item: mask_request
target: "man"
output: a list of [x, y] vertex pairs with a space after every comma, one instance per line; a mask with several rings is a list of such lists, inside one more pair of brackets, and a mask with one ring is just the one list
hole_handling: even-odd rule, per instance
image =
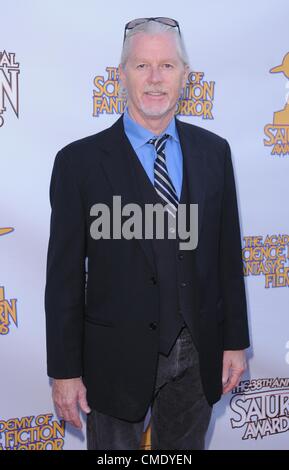
[[[48, 375], [53, 378], [53, 398], [60, 417], [80, 428], [79, 407], [87, 414], [88, 449], [139, 449], [146, 414], [151, 406], [151, 431], [152, 449], [202, 449], [213, 403], [236, 386], [245, 368], [244, 349], [249, 346], [246, 304], [243, 278], [238, 214], [234, 181], [229, 145], [225, 140], [208, 131], [176, 120], [174, 115], [178, 99], [187, 79], [188, 63], [178, 23], [169, 17], [132, 20], [126, 25], [123, 52], [119, 69], [122, 86], [127, 96], [127, 111], [111, 128], [68, 145], [58, 153], [54, 165], [50, 191], [52, 210], [47, 269], [46, 299]], [[147, 204], [161, 204], [166, 207], [166, 218], [178, 216], [178, 207], [198, 204], [198, 242], [196, 249], [180, 250], [180, 237], [151, 238], [116, 236], [96, 239], [94, 223], [98, 214], [95, 204], [103, 204], [113, 212], [115, 195], [121, 196], [122, 204], [137, 203], [142, 209]], [[85, 260], [87, 260], [87, 285], [85, 290]]]

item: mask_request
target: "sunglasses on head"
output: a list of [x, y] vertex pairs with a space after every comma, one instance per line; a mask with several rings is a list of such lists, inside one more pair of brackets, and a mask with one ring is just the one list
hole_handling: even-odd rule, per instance
[[147, 22], [152, 21], [158, 22], [168, 26], [175, 27], [177, 28], [180, 35], [181, 35], [179, 24], [175, 19], [164, 17], [152, 17], [148, 18], [140, 18], [129, 21], [125, 26], [123, 43], [125, 41], [126, 35], [128, 30], [131, 30], [135, 28], [135, 27]]

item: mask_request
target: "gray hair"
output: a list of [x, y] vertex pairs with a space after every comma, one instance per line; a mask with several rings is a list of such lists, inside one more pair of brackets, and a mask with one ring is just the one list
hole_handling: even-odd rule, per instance
[[[130, 52], [131, 43], [131, 39], [137, 34], [142, 33], [149, 35], [168, 33], [174, 35], [176, 43], [177, 50], [180, 58], [185, 66], [189, 66], [189, 61], [185, 45], [182, 37], [181, 37], [177, 28], [155, 21], [151, 20], [141, 24], [128, 31], [123, 45], [120, 62], [121, 66], [124, 68], [128, 59]], [[126, 98], [127, 96], [126, 90], [120, 80], [119, 87], [119, 94], [118, 92], [120, 98]]]
[[187, 53], [183, 39], [180, 35], [177, 28], [155, 21], [151, 20], [141, 24], [128, 31], [124, 42], [122, 51], [121, 56], [120, 63], [124, 68], [128, 59], [130, 51], [131, 38], [137, 34], [142, 33], [150, 35], [158, 34], [167, 33], [174, 35], [176, 42], [177, 49], [179, 56], [184, 64], [185, 65], [189, 65], [189, 61]]

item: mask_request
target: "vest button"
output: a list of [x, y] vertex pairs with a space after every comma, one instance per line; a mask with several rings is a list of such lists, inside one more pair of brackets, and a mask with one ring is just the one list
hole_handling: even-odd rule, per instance
[[157, 323], [155, 322], [153, 322], [149, 324], [149, 326], [151, 330], [155, 330], [157, 327]]
[[182, 260], [184, 257], [184, 255], [180, 253], [178, 255], [179, 260]]
[[155, 276], [152, 276], [150, 279], [151, 283], [155, 285], [156, 283], [157, 285], [157, 281], [155, 277]]
[[182, 288], [186, 287], [187, 285], [187, 283], [185, 282], [183, 282], [180, 284]]

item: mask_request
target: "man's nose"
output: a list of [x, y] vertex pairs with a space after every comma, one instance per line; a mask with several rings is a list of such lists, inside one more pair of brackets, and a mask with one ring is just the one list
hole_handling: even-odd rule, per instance
[[161, 71], [160, 71], [158, 67], [152, 67], [150, 72], [150, 76], [149, 78], [151, 83], [158, 83], [162, 81]]

